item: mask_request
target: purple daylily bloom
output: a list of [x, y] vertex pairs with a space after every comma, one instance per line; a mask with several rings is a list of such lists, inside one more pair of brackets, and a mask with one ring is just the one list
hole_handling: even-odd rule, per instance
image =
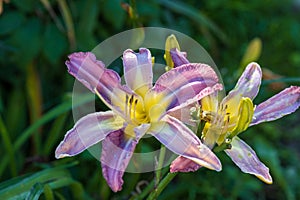
[[[270, 184], [272, 183], [272, 178], [267, 167], [260, 161], [253, 149], [236, 135], [244, 131], [250, 126], [258, 124], [263, 122], [276, 120], [297, 110], [300, 105], [300, 87], [294, 86], [287, 88], [257, 106], [253, 106], [252, 101], [258, 93], [262, 77], [261, 67], [256, 63], [250, 63], [245, 70], [239, 79], [234, 89], [224, 98], [220, 101], [215, 93], [201, 99], [201, 110], [202, 114], [201, 119], [207, 121], [202, 133], [203, 143], [212, 149], [217, 143], [217, 146], [224, 146], [225, 152], [242, 171], [256, 176], [263, 181]], [[194, 171], [200, 168], [201, 166], [186, 158], [180, 156], [173, 161], [170, 168], [172, 172], [181, 172]], [[189, 63], [185, 55], [176, 49], [172, 49], [171, 53], [175, 67], [180, 65]]]
[[171, 116], [168, 113], [198, 101], [202, 98], [222, 88], [217, 76], [213, 69], [209, 66], [204, 64], [194, 64], [190, 63], [164, 73], [157, 81], [153, 87], [152, 83], [153, 79], [151, 55], [149, 49], [141, 48], [138, 53], [128, 50], [124, 51], [123, 55], [124, 75], [126, 84], [121, 86], [121, 79], [117, 73], [109, 69], [91, 53], [74, 53], [69, 56], [69, 61], [66, 61], [69, 73], [86, 86], [92, 92], [98, 95], [101, 100], [111, 109], [111, 111], [99, 112], [89, 114], [80, 119], [71, 130], [67, 132], [63, 140], [57, 148], [55, 154], [57, 158], [77, 155], [91, 146], [103, 140], [101, 160], [103, 175], [111, 189], [116, 192], [122, 189], [123, 182], [122, 177], [133, 153], [136, 145], [145, 134], [151, 134], [169, 149], [175, 153], [191, 160], [198, 164], [214, 170], [221, 171], [221, 166], [220, 161], [208, 147], [202, 144], [200, 140], [182, 122]]

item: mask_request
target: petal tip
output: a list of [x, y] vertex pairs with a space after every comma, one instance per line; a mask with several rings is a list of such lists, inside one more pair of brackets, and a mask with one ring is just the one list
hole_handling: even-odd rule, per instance
[[256, 177], [258, 178], [262, 181], [267, 184], [272, 184], [273, 182], [271, 175], [268, 173], [263, 175], [257, 174]]
[[123, 58], [131, 57], [135, 57], [134, 52], [132, 49], [126, 49], [123, 53]]
[[66, 157], [70, 157], [72, 156], [68, 154], [64, 154], [63, 153], [59, 154], [55, 154], [55, 158], [58, 159], [60, 159]]
[[122, 184], [120, 185], [115, 185], [109, 184], [109, 186], [113, 192], [116, 192], [114, 193], [121, 191], [122, 189]]
[[60, 159], [66, 157], [71, 157], [71, 155], [67, 153], [67, 150], [64, 144], [66, 143], [61, 142], [57, 148], [55, 152], [55, 157], [56, 159]]
[[218, 172], [222, 171], [222, 165], [220, 161], [218, 160], [217, 164], [213, 165], [212, 166], [212, 170], [214, 170]]

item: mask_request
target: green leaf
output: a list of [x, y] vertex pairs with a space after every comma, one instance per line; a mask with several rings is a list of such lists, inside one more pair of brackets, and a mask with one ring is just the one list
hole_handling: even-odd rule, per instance
[[63, 54], [67, 51], [68, 45], [67, 39], [58, 29], [54, 24], [48, 24], [46, 27], [46, 28], [43, 39], [44, 39], [43, 48], [42, 50], [49, 62], [53, 64], [59, 63], [58, 62]]
[[55, 189], [67, 186], [77, 184], [72, 187], [76, 187], [78, 191], [77, 190], [76, 194], [82, 196], [83, 192], [81, 185], [72, 178], [69, 173], [65, 168], [75, 164], [70, 164], [56, 167], [43, 170], [35, 173], [17, 177], [1, 183], [0, 186], [0, 199], [38, 199], [41, 194], [43, 193], [45, 184], [49, 184], [51, 189]]
[[[14, 144], [14, 151], [18, 151], [21, 147], [36, 130], [43, 125], [51, 120], [64, 113], [76, 107], [92, 100], [96, 97], [92, 94], [87, 94], [89, 95], [85, 95], [73, 104], [71, 103], [73, 102], [69, 101], [64, 102], [51, 110], [45, 114], [38, 120], [33, 124], [27, 128], [24, 132], [22, 132]], [[2, 162], [0, 164], [0, 175], [2, 174], [5, 169], [9, 159], [8, 155], [6, 155], [2, 158]]]
[[[6, 124], [8, 131], [9, 129], [11, 139], [14, 140], [18, 135], [26, 126], [26, 121], [23, 119], [26, 119], [26, 101], [24, 101], [24, 95], [26, 98], [26, 94], [24, 88], [18, 87], [14, 87], [11, 91], [6, 93], [6, 97], [10, 100], [6, 103], [5, 108], [3, 114], [5, 124]], [[17, 117], [16, 113], [18, 113]]]
[[282, 189], [285, 193], [286, 197], [286, 199], [296, 199], [291, 187], [289, 185], [285, 176], [284, 172], [284, 168], [281, 164], [280, 159], [278, 154], [279, 150], [269, 143], [268, 139], [261, 138], [257, 137], [255, 137], [254, 144], [257, 154], [258, 152], [261, 157], [261, 161], [262, 159], [266, 165], [270, 167], [270, 172], [273, 177], [274, 175], [274, 181], [275, 179], [277, 183]]
[[[27, 74], [26, 87], [28, 102], [29, 112], [30, 118], [30, 122], [33, 123], [38, 120], [41, 116], [42, 112], [42, 102], [41, 85], [39, 75], [34, 64], [33, 65], [32, 63], [28, 65], [27, 70]], [[40, 132], [38, 129], [33, 136], [34, 142], [34, 149], [36, 153], [40, 153], [40, 145], [41, 141]]]
[[223, 31], [211, 20], [207, 17], [199, 10], [198, 10], [191, 6], [185, 3], [177, 1], [163, 0], [162, 0], [158, 2], [160, 4], [166, 7], [166, 8], [178, 13], [181, 15], [184, 15], [195, 21], [199, 26], [203, 26], [206, 27], [212, 31], [222, 42], [226, 44], [228, 40], [227, 37]]
[[69, 114], [65, 113], [57, 117], [52, 126], [52, 127], [49, 132], [46, 140], [45, 141], [44, 150], [43, 148], [44, 155], [48, 155], [52, 152], [50, 152], [58, 142], [59, 138], [61, 135], [62, 130], [68, 115]]
[[30, 18], [25, 24], [16, 31], [14, 33], [10, 39], [9, 38], [9, 42], [13, 45], [14, 45], [17, 50], [16, 54], [15, 55], [14, 54], [16, 63], [18, 63], [20, 67], [24, 67], [36, 57], [40, 51], [41, 47], [41, 40], [42, 28], [41, 30], [42, 25], [40, 21], [36, 18]]
[[33, 0], [21, 0], [23, 1], [17, 0], [11, 0], [11, 3], [17, 7], [20, 11], [27, 12], [33, 11], [35, 6], [39, 3], [39, 1]]
[[50, 184], [45, 184], [43, 190], [44, 188], [44, 192], [45, 198], [47, 200], [54, 200], [54, 195], [52, 190], [50, 186], [48, 185]]
[[44, 170], [40, 172], [38, 172], [32, 175], [18, 177], [2, 183], [0, 185], [0, 199], [5, 199], [25, 197], [31, 193], [30, 189], [34, 190], [31, 192], [36, 193], [40, 186], [36, 185], [35, 187], [35, 184], [46, 182], [53, 181], [60, 178], [68, 177], [69, 175], [67, 171], [61, 169], [57, 169], [55, 170], [52, 169], [48, 170]]
[[1, 30], [0, 28], [0, 33], [1, 37], [3, 35], [9, 34], [16, 30], [24, 21], [25, 18], [24, 17], [21, 13], [17, 12], [5, 12], [0, 18], [0, 24]]
[[50, 63], [54, 64], [58, 63], [58, 62], [63, 54], [67, 51], [68, 46], [67, 39], [58, 29], [54, 24], [47, 24], [46, 27], [43, 38], [43, 46], [42, 50], [46, 58], [48, 59]]
[[3, 99], [1, 91], [0, 92], [0, 115], [2, 113], [4, 109], [3, 104]]
[[80, 14], [78, 25], [76, 30], [76, 34], [80, 49], [85, 49], [89, 50], [95, 47], [97, 43], [97, 41], [94, 35], [94, 32], [97, 28], [98, 23], [97, 19], [99, 14], [100, 6], [103, 6], [96, 0], [87, 0], [89, 1], [79, 2], [81, 3], [77, 6], [82, 6], [79, 8]]
[[43, 192], [43, 184], [41, 183], [37, 183], [35, 184], [34, 184], [30, 190], [30, 191], [26, 197], [26, 200], [38, 200], [40, 196]]
[[68, 39], [69, 39], [70, 49], [73, 50], [75, 49], [76, 45], [76, 40], [75, 35], [74, 24], [71, 12], [69, 7], [66, 1], [64, 0], [61, 0], [57, 1], [63, 17], [64, 22], [66, 26]]
[[124, 23], [125, 17], [125, 11], [122, 9], [121, 4], [122, 1], [120, 0], [111, 0], [109, 1], [105, 1], [105, 3], [103, 5], [103, 13], [106, 20], [116, 29], [120, 29]]

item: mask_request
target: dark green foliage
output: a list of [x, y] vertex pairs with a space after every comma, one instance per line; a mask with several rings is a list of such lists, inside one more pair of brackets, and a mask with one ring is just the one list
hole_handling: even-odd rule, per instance
[[[71, 113], [72, 105], [71, 96], [74, 80], [68, 73], [64, 64], [68, 54], [75, 51], [90, 51], [98, 44], [113, 35], [140, 25], [170, 28], [184, 33], [198, 41], [210, 54], [219, 68], [227, 90], [232, 88], [237, 80], [243, 67], [241, 61], [251, 40], [258, 37], [262, 42], [262, 52], [257, 62], [263, 67], [283, 76], [279, 83], [289, 85], [300, 85], [300, 7], [298, 1], [263, 1], [257, 0], [251, 1], [225, 0], [204, 1], [188, 0], [184, 1], [152, 0], [148, 1], [94, 0], [61, 1], [47, 0], [36, 1], [32, 0], [11, 0], [9, 4], [4, 3], [4, 9], [0, 17], [0, 128], [1, 134], [0, 157], [0, 199], [14, 198], [43, 199], [134, 199], [155, 177], [154, 172], [139, 174], [125, 173], [123, 189], [120, 193], [112, 193], [102, 176], [100, 163], [86, 151], [74, 158], [57, 161], [54, 157], [54, 151], [66, 132], [74, 123]], [[300, 193], [300, 110], [292, 115], [275, 122], [267, 123], [252, 127], [241, 135], [256, 151], [261, 160], [269, 167], [274, 180], [273, 185], [266, 185], [256, 178], [240, 171], [223, 152], [218, 153], [222, 161], [223, 171], [219, 173], [205, 169], [201, 169], [194, 173], [178, 174], [157, 199], [300, 199]], [[271, 82], [264, 82], [258, 97], [255, 101], [256, 104], [268, 98], [280, 90], [271, 88]], [[147, 139], [138, 146], [139, 151], [157, 149], [159, 145], [155, 140]], [[120, 60], [116, 60], [110, 67], [121, 74], [122, 68]], [[130, 17], [125, 10], [126, 5], [132, 5], [135, 17]], [[74, 106], [94, 100], [94, 96], [86, 96]], [[97, 102], [99, 110], [107, 109], [104, 104]], [[165, 168], [163, 174], [169, 169]]]

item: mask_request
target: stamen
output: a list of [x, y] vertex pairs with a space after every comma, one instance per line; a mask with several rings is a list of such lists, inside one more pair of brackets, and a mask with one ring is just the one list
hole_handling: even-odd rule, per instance
[[201, 109], [201, 119], [210, 123], [213, 119], [215, 116], [215, 114], [207, 111], [202, 111]]
[[229, 113], [226, 112], [226, 110], [228, 107], [227, 105], [223, 106], [225, 105], [221, 104], [220, 107], [221, 108], [218, 112], [213, 122], [214, 125], [218, 131], [219, 136], [216, 142], [217, 142], [218, 145], [221, 145], [224, 141], [227, 136], [228, 133], [227, 133], [229, 122], [230, 117]]
[[131, 119], [131, 114], [132, 108], [133, 98], [134, 98], [132, 94], [129, 100], [129, 116]]
[[132, 104], [134, 96], [132, 94], [129, 100], [129, 103]]
[[135, 99], [134, 104], [133, 117], [133, 119], [136, 119], [136, 108], [138, 101], [138, 99]]

